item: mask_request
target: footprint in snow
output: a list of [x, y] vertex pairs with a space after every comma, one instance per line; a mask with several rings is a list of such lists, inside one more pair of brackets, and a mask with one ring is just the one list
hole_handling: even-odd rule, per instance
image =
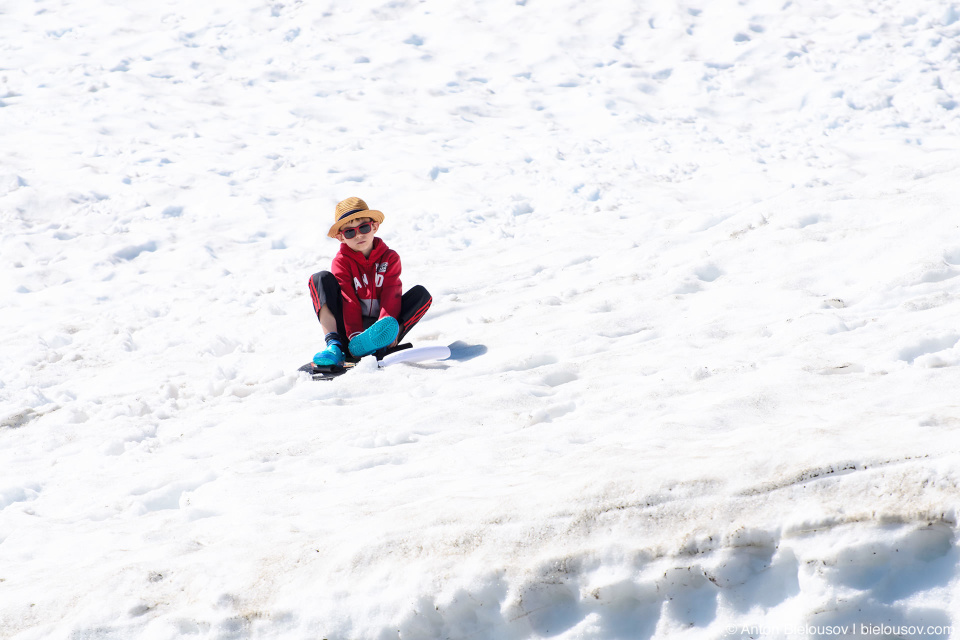
[[693, 275], [695, 277], [686, 279], [683, 283], [674, 290], [674, 294], [681, 295], [696, 293], [703, 290], [703, 283], [712, 283], [725, 274], [716, 265], [710, 264], [705, 264], [695, 269]]
[[557, 387], [577, 380], [579, 377], [576, 373], [569, 371], [554, 371], [543, 376], [542, 381], [543, 384], [549, 387]]
[[535, 354], [526, 358], [504, 368], [504, 371], [524, 371], [548, 365], [555, 364], [558, 362], [557, 358], [548, 354]]
[[820, 223], [821, 219], [819, 215], [815, 214], [810, 214], [800, 218], [797, 222], [797, 228], [801, 228], [800, 229]]
[[723, 275], [723, 272], [716, 266], [712, 264], [707, 264], [701, 266], [694, 271], [695, 276], [701, 281], [706, 282], [713, 282]]
[[931, 368], [954, 366], [960, 363], [960, 351], [956, 348], [960, 341], [960, 336], [953, 334], [925, 339], [902, 349], [899, 354], [898, 359], [913, 365]]
[[944, 261], [947, 265], [954, 266], [960, 266], [960, 247], [955, 247], [944, 252]]
[[0, 489], [0, 511], [13, 504], [21, 502], [26, 502], [35, 500], [39, 497], [42, 487], [37, 484], [30, 484], [25, 486], [12, 486]]

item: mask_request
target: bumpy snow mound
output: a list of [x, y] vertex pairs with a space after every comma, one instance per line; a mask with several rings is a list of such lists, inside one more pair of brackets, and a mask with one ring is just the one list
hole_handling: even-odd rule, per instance
[[[729, 638], [864, 635], [951, 638], [950, 600], [936, 594], [954, 580], [958, 558], [953, 524], [931, 523], [924, 526], [842, 527], [793, 532], [779, 539], [767, 532], [739, 532], [727, 540], [689, 544], [680, 555], [663, 555], [647, 550], [617, 555], [609, 549], [604, 557], [569, 557], [546, 562], [532, 570], [525, 581], [510, 585], [497, 573], [439, 598], [422, 598], [407, 617], [374, 637], [431, 638], [519, 638], [542, 637], [594, 638], [646, 638], [682, 634]], [[922, 599], [923, 607], [897, 604]]]

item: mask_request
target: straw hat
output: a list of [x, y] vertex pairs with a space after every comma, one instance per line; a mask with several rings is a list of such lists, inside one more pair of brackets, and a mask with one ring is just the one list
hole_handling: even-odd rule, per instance
[[335, 211], [335, 220], [328, 233], [329, 238], [336, 238], [341, 227], [352, 220], [359, 218], [370, 218], [378, 223], [382, 223], [384, 219], [384, 214], [376, 210], [370, 210], [365, 202], [361, 199], [357, 197], [350, 197], [337, 204]]

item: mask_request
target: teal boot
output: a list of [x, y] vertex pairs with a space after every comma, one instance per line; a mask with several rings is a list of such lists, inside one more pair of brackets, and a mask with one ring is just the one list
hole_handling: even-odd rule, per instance
[[378, 349], [388, 346], [397, 338], [399, 331], [399, 323], [392, 317], [386, 316], [373, 324], [362, 333], [354, 337], [349, 343], [349, 351], [355, 356], [360, 357], [375, 353]]
[[322, 351], [317, 353], [313, 358], [313, 363], [317, 366], [343, 366], [345, 361], [344, 354], [339, 345], [335, 343], [330, 345]]

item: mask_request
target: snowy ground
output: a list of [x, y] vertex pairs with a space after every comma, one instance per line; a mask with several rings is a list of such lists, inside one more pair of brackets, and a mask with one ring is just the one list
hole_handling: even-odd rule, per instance
[[[0, 637], [30, 640], [221, 638], [399, 639], [657, 638], [960, 637], [960, 553], [957, 524], [960, 475], [960, 5], [928, 0], [830, 2], [498, 0], [359, 2], [0, 0]], [[387, 214], [380, 236], [403, 257], [405, 285], [424, 284], [435, 305], [410, 337], [419, 344], [454, 345], [452, 360], [376, 370], [365, 363], [337, 382], [312, 382], [295, 370], [323, 345], [305, 283], [338, 249], [325, 235], [336, 201], [355, 194]]]

